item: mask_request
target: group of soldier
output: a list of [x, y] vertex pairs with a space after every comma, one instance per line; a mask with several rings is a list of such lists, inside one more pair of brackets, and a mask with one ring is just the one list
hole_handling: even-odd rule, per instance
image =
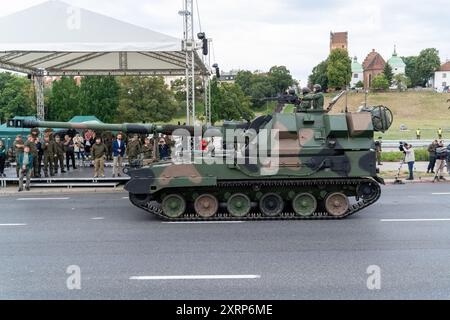
[[[16, 160], [23, 154], [25, 147], [28, 147], [33, 160], [31, 172], [31, 177], [40, 178], [42, 170], [45, 177], [54, 176], [59, 172], [66, 173], [64, 162], [65, 160], [67, 170], [71, 170], [70, 162], [71, 160], [73, 169], [77, 169], [75, 162], [75, 153], [77, 156], [78, 160], [89, 158], [91, 159], [95, 169], [95, 177], [105, 177], [104, 172], [105, 160], [114, 160], [114, 169], [113, 176], [121, 175], [122, 160], [127, 157], [131, 166], [138, 161], [150, 162], [157, 160], [167, 160], [171, 155], [171, 149], [175, 144], [172, 138], [167, 136], [149, 137], [144, 137], [136, 134], [125, 141], [125, 135], [121, 133], [117, 134], [117, 137], [107, 134], [98, 135], [94, 132], [86, 132], [83, 139], [77, 132], [65, 134], [62, 140], [59, 134], [55, 134], [50, 130], [46, 131], [42, 141], [39, 137], [39, 130], [32, 130], [25, 140], [19, 134], [15, 139], [13, 147]], [[18, 178], [19, 176], [19, 166], [16, 166], [16, 172]]]
[[324, 108], [324, 94], [322, 93], [322, 89], [321, 85], [317, 84], [313, 88], [313, 92], [308, 88], [306, 87], [302, 89], [302, 97], [300, 103], [297, 108], [297, 112], [304, 112], [310, 110], [322, 111]]

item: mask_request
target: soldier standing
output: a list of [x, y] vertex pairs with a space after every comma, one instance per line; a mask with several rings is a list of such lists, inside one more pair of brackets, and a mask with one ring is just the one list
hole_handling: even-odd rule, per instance
[[34, 136], [30, 134], [28, 137], [27, 141], [25, 144], [25, 146], [29, 147], [30, 153], [32, 156], [33, 164], [32, 162], [32, 167], [33, 169], [31, 173], [33, 177], [40, 177], [39, 167], [38, 158], [38, 151], [36, 145]]
[[440, 128], [438, 130], [438, 135], [439, 139], [443, 139], [443, 130], [444, 129]]
[[54, 144], [55, 152], [54, 164], [55, 174], [59, 173], [58, 172], [58, 162], [61, 169], [61, 173], [67, 173], [64, 169], [64, 153], [65, 155], [64, 149], [64, 145], [60, 138], [61, 137], [56, 135]]
[[18, 163], [19, 156], [24, 152], [24, 148], [25, 146], [21, 136], [19, 135], [18, 135], [15, 140], [14, 143], [14, 151], [16, 162], [16, 168], [17, 178], [19, 178], [19, 173], [20, 169]]
[[145, 142], [142, 148], [142, 152], [144, 157], [144, 160], [148, 160], [152, 159], [153, 155], [153, 146], [151, 142], [150, 138], [145, 138]]
[[96, 143], [92, 146], [91, 151], [92, 159], [94, 160], [94, 164], [95, 172], [94, 178], [102, 177], [103, 178], [105, 177], [104, 170], [105, 159], [107, 151], [105, 144], [103, 144], [101, 138], [96, 138]]
[[128, 145], [127, 149], [127, 153], [130, 165], [131, 165], [133, 161], [137, 160], [142, 151], [141, 148], [141, 144], [139, 140], [139, 138], [137, 134], [135, 134], [132, 139], [132, 140]]
[[416, 136], [417, 140], [421, 140], [421, 131], [422, 130], [418, 129], [416, 131]]
[[44, 174], [47, 178], [49, 173], [48, 169], [50, 166], [50, 176], [54, 177], [54, 160], [56, 156], [55, 146], [54, 142], [50, 141], [50, 137], [51, 136], [47, 135], [44, 138], [44, 143], [43, 141], [42, 147], [44, 159]]
[[321, 85], [317, 84], [315, 85], [314, 86], [314, 92], [313, 94], [309, 94], [303, 97], [303, 101], [306, 103], [312, 103], [313, 109], [314, 110], [323, 110], [324, 106], [324, 96], [322, 92], [322, 88]]

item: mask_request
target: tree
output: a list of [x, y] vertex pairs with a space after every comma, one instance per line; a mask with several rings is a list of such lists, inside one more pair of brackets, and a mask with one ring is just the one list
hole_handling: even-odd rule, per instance
[[406, 75], [402, 74], [397, 74], [399, 75], [395, 75], [394, 78], [393, 82], [399, 91], [403, 91], [407, 89], [411, 84], [411, 81]]
[[89, 76], [82, 79], [80, 89], [80, 105], [79, 109], [81, 115], [94, 115], [104, 122], [113, 122], [117, 112], [118, 104], [119, 86], [114, 76]]
[[328, 66], [328, 62], [329, 61], [325, 60], [313, 68], [312, 73], [309, 77], [308, 82], [308, 86], [311, 87], [315, 84], [320, 84], [325, 92], [328, 88], [328, 77], [327, 72]]
[[420, 85], [425, 86], [433, 75], [436, 70], [440, 67], [441, 63], [439, 56], [439, 51], [434, 48], [429, 48], [421, 51], [418, 57], [417, 56], [416, 67], [417, 73], [420, 80]]
[[62, 77], [61, 79], [52, 83], [50, 94], [48, 98], [48, 104], [46, 116], [48, 120], [55, 121], [69, 121], [71, 118], [80, 114], [79, 92], [79, 88], [76, 83], [74, 79], [70, 77]]
[[386, 90], [388, 89], [390, 85], [384, 74], [380, 74], [376, 76], [375, 76], [372, 81], [372, 89], [377, 90]]
[[357, 82], [355, 86], [357, 88], [363, 88], [364, 86], [364, 84], [361, 80]]
[[219, 84], [216, 79], [211, 82], [211, 90], [212, 92], [211, 97], [212, 119], [214, 123], [220, 120], [240, 120], [244, 119], [249, 121], [253, 119], [254, 115], [251, 109], [250, 97], [246, 96], [240, 86], [236, 84], [226, 83]]
[[17, 116], [28, 116], [36, 113], [36, 108], [34, 103], [33, 105], [33, 88], [32, 84], [28, 79], [8, 73], [0, 73], [0, 119], [3, 120]]
[[408, 57], [402, 57], [402, 59], [406, 65], [405, 74], [410, 80], [410, 86], [414, 87], [420, 85], [421, 81], [417, 71], [417, 57], [415, 56], [410, 56]]
[[114, 118], [118, 122], [167, 122], [173, 119], [178, 110], [179, 106], [172, 91], [167, 86], [162, 77], [133, 77], [120, 78], [119, 106]]
[[282, 94], [291, 86], [294, 84], [294, 80], [291, 75], [289, 70], [284, 66], [273, 66], [270, 70], [268, 75], [269, 79], [272, 84], [273, 88], [275, 88], [276, 92]]
[[351, 59], [349, 58], [347, 50], [343, 49], [333, 49], [328, 58], [327, 74], [328, 82], [328, 86], [333, 88], [338, 89], [346, 88], [349, 84], [351, 80], [352, 75], [351, 64]]
[[383, 73], [386, 79], [391, 84], [393, 80], [394, 76], [392, 68], [389, 63], [386, 63], [384, 69]]
[[258, 76], [254, 74], [250, 71], [239, 71], [236, 76], [235, 81], [235, 83], [239, 85], [243, 91], [247, 96], [252, 96], [252, 86], [255, 81], [257, 77]]

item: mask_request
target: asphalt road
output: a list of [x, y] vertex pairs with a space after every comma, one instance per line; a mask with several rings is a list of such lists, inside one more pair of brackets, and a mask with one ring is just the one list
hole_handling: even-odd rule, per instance
[[[376, 205], [345, 221], [291, 222], [259, 222], [200, 224], [165, 224], [130, 205], [124, 193], [94, 194], [46, 195], [47, 200], [25, 199], [9, 196], [0, 198], [0, 299], [296, 299], [450, 299], [450, 184], [416, 184], [404, 186], [386, 186], [383, 190], [383, 197]], [[81, 290], [69, 290], [67, 286], [67, 267], [79, 266], [81, 273]], [[381, 290], [369, 290], [367, 286], [369, 266], [379, 266], [380, 278]]]

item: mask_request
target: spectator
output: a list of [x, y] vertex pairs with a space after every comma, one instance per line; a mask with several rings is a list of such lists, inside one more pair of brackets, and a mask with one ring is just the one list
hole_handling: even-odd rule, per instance
[[7, 155], [6, 153], [6, 149], [3, 141], [1, 139], [0, 142], [0, 177], [6, 177], [6, 175], [4, 173], [5, 164]]
[[215, 150], [214, 137], [212, 137], [208, 145], [208, 151], [211, 157], [215, 157]]
[[159, 142], [159, 147], [158, 145], [160, 160], [165, 161], [169, 158], [169, 147], [166, 142], [164, 138], [161, 138]]
[[69, 135], [65, 135], [64, 147], [66, 155], [66, 163], [67, 171], [70, 171], [70, 159], [72, 162], [72, 166], [74, 170], [77, 169], [75, 163], [75, 151], [74, 144], [72, 139]]
[[95, 172], [94, 178], [102, 177], [103, 178], [105, 177], [104, 172], [105, 159], [107, 151], [106, 147], [102, 142], [101, 138], [96, 138], [96, 143], [92, 146], [91, 151], [92, 159], [94, 160], [94, 164]]
[[141, 142], [140, 142], [138, 134], [134, 134], [131, 140], [131, 142], [129, 142], [127, 148], [127, 152], [126, 150], [128, 157], [130, 166], [132, 166], [135, 161], [138, 160], [139, 157], [142, 152]]
[[411, 144], [406, 144], [406, 142], [404, 146], [405, 158], [405, 163], [409, 164], [408, 165], [409, 171], [409, 178], [405, 180], [410, 180], [410, 181], [414, 180], [414, 172], [415, 156], [415, 152]]
[[23, 191], [23, 181], [26, 176], [26, 190], [29, 191], [30, 189], [30, 182], [31, 174], [33, 170], [33, 156], [30, 152], [30, 148], [29, 146], [25, 146], [24, 148], [24, 152], [19, 155], [18, 160], [18, 167], [20, 168], [19, 177], [19, 192]]
[[379, 137], [377, 141], [376, 140], [375, 145], [376, 157], [378, 165], [381, 166], [382, 164], [381, 159], [382, 161], [382, 137]]
[[73, 137], [74, 149], [75, 154], [78, 162], [78, 166], [80, 166], [81, 162], [85, 160], [85, 156], [84, 151], [85, 151], [84, 146], [84, 141], [83, 137], [79, 134], [76, 134], [74, 138]]
[[14, 143], [14, 153], [16, 164], [16, 170], [17, 178], [19, 178], [20, 167], [17, 164], [19, 156], [23, 153], [25, 144], [24, 143], [21, 135], [17, 135], [15, 140]]
[[443, 171], [445, 166], [445, 162], [447, 157], [447, 150], [444, 146], [443, 142], [440, 142], [436, 149], [436, 168], [437, 168], [435, 176], [433, 182], [437, 182], [441, 180], [444, 181], [446, 180], [443, 175]]
[[428, 148], [429, 156], [430, 161], [428, 166], [427, 173], [435, 173], [434, 170], [436, 163], [436, 149], [438, 145], [438, 141], [436, 140], [431, 144], [430, 144]]
[[126, 147], [124, 142], [123, 139], [123, 135], [119, 132], [116, 139], [113, 143], [113, 178], [114, 176], [115, 178], [117, 174], [120, 178], [121, 176], [121, 171], [123, 158], [125, 154]]
[[152, 159], [153, 155], [153, 146], [151, 142], [151, 139], [147, 137], [144, 141], [144, 145], [142, 147], [143, 158], [144, 160], [148, 160]]

